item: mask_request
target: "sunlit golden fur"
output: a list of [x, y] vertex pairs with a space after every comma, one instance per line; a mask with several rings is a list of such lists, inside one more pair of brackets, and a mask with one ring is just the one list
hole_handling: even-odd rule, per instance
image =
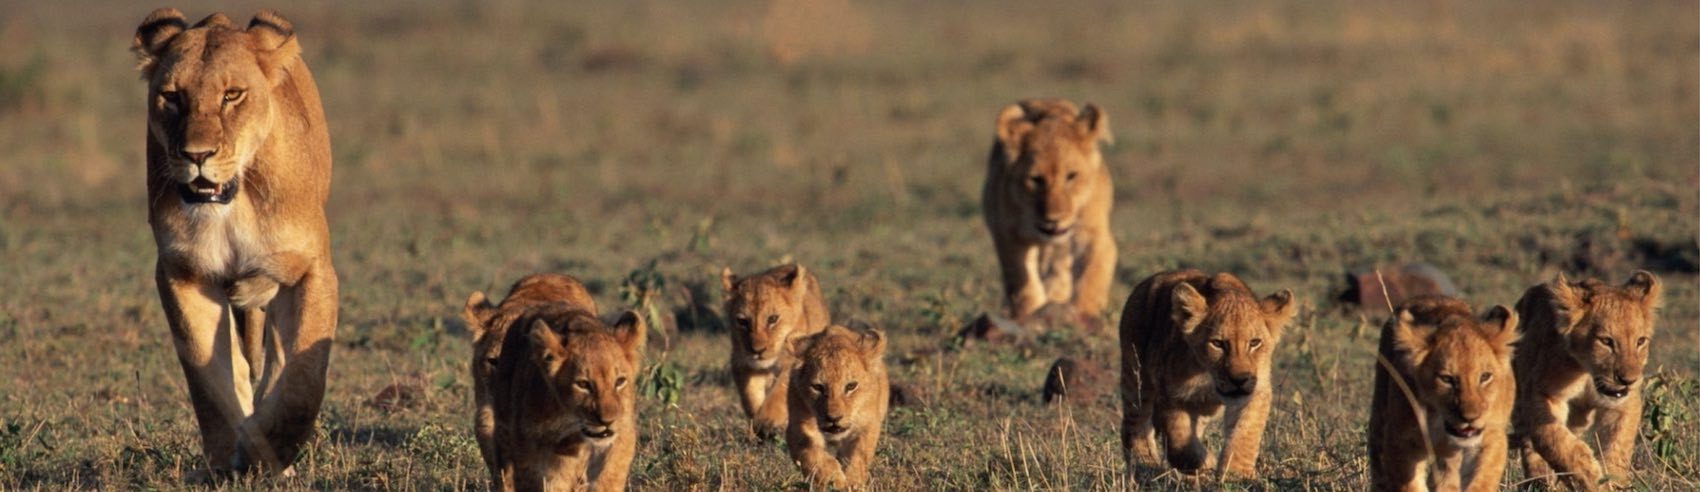
[[763, 439], [779, 435], [788, 424], [786, 397], [789, 377], [787, 372], [794, 357], [790, 350], [790, 341], [821, 332], [831, 320], [816, 276], [800, 265], [791, 264], [778, 267], [739, 279], [728, 268], [722, 271], [722, 285], [726, 294], [725, 311], [730, 327], [731, 353], [729, 365], [746, 415], [752, 419], [752, 429]]
[[1291, 292], [1285, 289], [1260, 300], [1242, 281], [1227, 272], [1210, 275], [1197, 270], [1181, 270], [1155, 274], [1137, 285], [1125, 304], [1120, 325], [1122, 420], [1121, 436], [1130, 483], [1136, 483], [1136, 466], [1160, 466], [1157, 437], [1160, 433], [1169, 465], [1189, 474], [1214, 468], [1218, 461], [1207, 453], [1202, 435], [1209, 422], [1225, 410], [1225, 442], [1220, 453], [1221, 475], [1231, 477], [1255, 477], [1257, 459], [1271, 401], [1271, 357], [1296, 309]]
[[[1526, 476], [1552, 481], [1555, 473], [1562, 474], [1573, 487], [1589, 489], [1606, 477], [1617, 486], [1628, 482], [1632, 473], [1632, 457], [1643, 409], [1642, 382], [1663, 291], [1661, 281], [1648, 271], [1635, 271], [1624, 285], [1615, 287], [1593, 279], [1570, 283], [1562, 274], [1549, 283], [1529, 288], [1516, 307], [1525, 320], [1525, 336], [1515, 360], [1519, 388], [1515, 428], [1524, 460]], [[1599, 459], [1583, 437], [1591, 428], [1598, 431]]]
[[829, 487], [859, 489], [866, 488], [889, 403], [890, 390], [883, 358], [887, 342], [884, 333], [877, 330], [860, 331], [833, 324], [822, 332], [798, 341], [799, 357], [798, 367], [793, 370], [788, 394], [789, 418], [786, 439], [790, 456], [815, 488], [823, 490]]
[[997, 252], [1009, 314], [1022, 320], [1048, 304], [1068, 305], [1082, 318], [1095, 319], [1105, 309], [1116, 262], [1116, 245], [1108, 224], [1114, 192], [1109, 171], [1100, 154], [1099, 143], [1112, 140], [1106, 113], [1090, 103], [1078, 111], [1073, 103], [1058, 99], [1032, 99], [1008, 106], [999, 115], [982, 195], [983, 214]]
[[191, 26], [176, 9], [155, 10], [137, 28], [132, 47], [147, 85], [146, 172], [149, 218], [158, 250], [156, 281], [200, 427], [203, 447], [210, 470], [259, 468], [284, 471], [314, 436], [337, 318], [338, 289], [324, 207], [330, 189], [332, 162], [329, 140], [319, 95], [290, 22], [270, 11], [261, 11], [243, 28], [217, 12]]
[[497, 489], [501, 488], [502, 479], [495, 458], [495, 426], [494, 405], [490, 384], [496, 369], [507, 332], [522, 318], [536, 310], [558, 304], [569, 305], [583, 310], [592, 316], [598, 315], [596, 305], [586, 288], [575, 278], [564, 275], [544, 273], [525, 276], [511, 286], [507, 295], [499, 305], [492, 305], [481, 290], [470, 295], [463, 310], [463, 316], [472, 335], [472, 355], [469, 367], [474, 387], [475, 405], [473, 427], [483, 457]]
[[[1372, 481], [1375, 490], [1394, 491], [1428, 490], [1430, 480], [1436, 490], [1498, 490], [1507, 458], [1507, 438], [1517, 382], [1511, 371], [1512, 345], [1518, 338], [1518, 315], [1505, 306], [1497, 306], [1478, 318], [1464, 301], [1440, 297], [1421, 297], [1401, 304], [1383, 328], [1379, 354], [1397, 370], [1390, 374], [1383, 365], [1376, 364], [1368, 446]], [[1413, 401], [1392, 377], [1398, 377], [1412, 393]]]
[[628, 311], [610, 328], [588, 311], [563, 303], [535, 307], [515, 321], [516, 329], [508, 331], [491, 386], [496, 419], [495, 456], [500, 473], [493, 477], [501, 490], [623, 490], [636, 449], [637, 433], [636, 387], [648, 327], [637, 313]]

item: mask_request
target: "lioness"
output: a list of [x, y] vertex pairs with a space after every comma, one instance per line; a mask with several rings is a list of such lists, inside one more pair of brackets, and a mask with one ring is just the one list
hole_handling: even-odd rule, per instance
[[761, 273], [741, 278], [736, 277], [729, 268], [723, 269], [721, 278], [726, 297], [724, 313], [731, 322], [731, 371], [746, 415], [752, 419], [752, 428], [763, 440], [780, 434], [788, 423], [786, 399], [790, 361], [794, 356], [789, 349], [791, 340], [821, 332], [831, 321], [817, 278], [801, 265], [790, 264], [773, 268]]
[[473, 336], [472, 358], [469, 367], [473, 380], [475, 396], [474, 429], [481, 453], [490, 472], [496, 489], [501, 489], [503, 481], [495, 456], [495, 425], [494, 406], [490, 385], [497, 366], [506, 334], [520, 318], [538, 307], [562, 303], [582, 309], [592, 316], [598, 315], [595, 302], [586, 289], [577, 279], [564, 275], [544, 273], [525, 276], [515, 283], [499, 305], [491, 305], [484, 293], [479, 290], [470, 295], [464, 307], [463, 316]]
[[1383, 359], [1398, 370], [1391, 374], [1379, 361], [1376, 367], [1368, 446], [1372, 483], [1375, 490], [1428, 490], [1427, 476], [1432, 465], [1434, 488], [1444, 490], [1498, 490], [1507, 456], [1507, 436], [1517, 383], [1511, 374], [1512, 345], [1518, 338], [1518, 316], [1506, 306], [1496, 306], [1478, 319], [1463, 300], [1428, 295], [1402, 303], [1383, 328], [1379, 351]]
[[1239, 278], [1225, 272], [1212, 275], [1189, 269], [1155, 274], [1138, 284], [1126, 302], [1120, 324], [1122, 419], [1121, 435], [1129, 482], [1134, 482], [1136, 466], [1159, 466], [1156, 435], [1162, 435], [1169, 464], [1188, 474], [1216, 466], [1202, 440], [1203, 429], [1225, 407], [1226, 442], [1221, 451], [1222, 476], [1252, 478], [1271, 401], [1271, 356], [1296, 310], [1291, 292], [1285, 289], [1260, 300]]
[[1116, 245], [1108, 224], [1114, 194], [1110, 174], [1101, 157], [1098, 144], [1113, 140], [1105, 113], [1090, 103], [1078, 111], [1073, 103], [1059, 99], [1030, 99], [1005, 107], [998, 117], [983, 190], [983, 212], [998, 256], [1009, 314], [1022, 321], [1048, 303], [1069, 305], [1081, 319], [1095, 319], [1105, 309], [1116, 261]]
[[243, 29], [218, 12], [190, 26], [177, 9], [153, 11], [138, 27], [132, 43], [147, 87], [146, 173], [150, 224], [157, 245], [156, 284], [186, 378], [210, 470], [286, 470], [315, 432], [337, 319], [338, 289], [324, 207], [331, 184], [332, 156], [319, 94], [290, 23], [272, 11], [259, 11]]
[[862, 488], [866, 486], [889, 403], [889, 387], [883, 358], [886, 342], [884, 334], [877, 330], [859, 331], [834, 324], [821, 332], [798, 341], [799, 360], [792, 372], [788, 394], [789, 418], [786, 440], [790, 456], [816, 488]]
[[496, 420], [496, 457], [501, 471], [492, 478], [503, 490], [623, 490], [636, 447], [636, 384], [647, 329], [640, 315], [627, 310], [611, 329], [587, 311], [567, 304], [551, 304], [535, 307], [515, 322], [525, 328], [508, 331], [491, 386]]
[[[1568, 282], [1562, 274], [1550, 283], [1530, 288], [1516, 305], [1525, 322], [1525, 338], [1515, 360], [1519, 390], [1516, 402], [1516, 434], [1520, 438], [1526, 477], [1551, 479], [1554, 472], [1564, 474], [1572, 487], [1592, 488], [1605, 476], [1615, 483], [1627, 482], [1632, 473], [1631, 458], [1642, 414], [1641, 382], [1662, 294], [1661, 281], [1650, 272], [1636, 270], [1622, 287], [1614, 287], [1592, 279], [1579, 282]], [[1599, 429], [1600, 460], [1581, 437], [1590, 427]]]

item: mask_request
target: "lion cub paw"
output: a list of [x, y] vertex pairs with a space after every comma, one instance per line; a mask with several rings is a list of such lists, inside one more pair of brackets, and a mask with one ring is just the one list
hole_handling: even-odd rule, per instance
[[252, 308], [267, 305], [276, 295], [280, 287], [278, 283], [264, 276], [253, 276], [234, 281], [227, 292], [231, 305], [243, 308]]
[[775, 439], [783, 435], [788, 423], [758, 416], [752, 422], [752, 429], [756, 436], [761, 440], [766, 441]]

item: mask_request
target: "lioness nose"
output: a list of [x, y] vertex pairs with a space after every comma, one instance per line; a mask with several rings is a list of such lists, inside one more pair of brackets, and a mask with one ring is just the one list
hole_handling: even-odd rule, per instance
[[182, 149], [181, 154], [187, 159], [197, 164], [204, 164], [207, 159], [216, 154], [216, 149], [201, 150], [186, 147]]

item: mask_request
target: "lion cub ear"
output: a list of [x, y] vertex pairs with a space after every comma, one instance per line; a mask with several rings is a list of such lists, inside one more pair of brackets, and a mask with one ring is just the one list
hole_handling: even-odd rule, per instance
[[463, 317], [475, 340], [482, 338], [489, 328], [487, 324], [495, 313], [495, 307], [489, 303], [487, 296], [481, 291], [476, 291], [468, 297], [463, 310]]
[[1481, 316], [1481, 325], [1483, 333], [1494, 347], [1494, 350], [1502, 355], [1508, 355], [1511, 347], [1520, 338], [1519, 325], [1519, 318], [1516, 312], [1506, 305], [1496, 305]]
[[1000, 113], [996, 122], [996, 135], [1007, 163], [1014, 163], [1022, 152], [1021, 143], [1024, 136], [1034, 128], [1034, 124], [1030, 119], [1022, 105], [1018, 103], [1007, 106]]
[[1267, 324], [1272, 330], [1281, 330], [1291, 322], [1297, 311], [1297, 303], [1293, 302], [1293, 293], [1288, 289], [1283, 289], [1266, 297], [1260, 302], [1260, 306], [1265, 315]]
[[803, 298], [807, 291], [807, 271], [805, 267], [800, 264], [793, 264], [794, 267], [789, 275], [784, 278], [787, 284], [792, 289], [792, 293], [799, 301]]
[[721, 274], [721, 283], [724, 291], [729, 298], [734, 290], [737, 278], [729, 267], [723, 267]]
[[161, 8], [150, 13], [140, 24], [133, 39], [132, 50], [137, 56], [139, 63], [137, 67], [144, 79], [152, 78], [162, 52], [173, 38], [187, 29], [188, 25], [181, 11], [173, 8]]
[[871, 328], [861, 331], [858, 341], [858, 346], [862, 349], [862, 353], [865, 359], [872, 360], [876, 360], [882, 357], [885, 352], [886, 346], [886, 338], [884, 334], [881, 330]]
[[280, 85], [288, 76], [287, 68], [299, 57], [301, 50], [294, 33], [292, 24], [272, 10], [262, 10], [256, 14], [247, 27], [247, 31], [254, 41], [261, 68], [273, 85]]
[[1586, 311], [1585, 301], [1582, 295], [1566, 278], [1561, 271], [1555, 279], [1543, 286], [1552, 301], [1550, 307], [1558, 325], [1556, 329], [1562, 335], [1567, 335], [1581, 320]]
[[1107, 114], [1094, 104], [1087, 103], [1076, 117], [1075, 124], [1082, 134], [1088, 136], [1094, 141], [1114, 145], [1114, 137], [1110, 129]]
[[1417, 326], [1413, 315], [1409, 309], [1401, 308], [1389, 322], [1392, 327], [1393, 344], [1394, 348], [1403, 354], [1403, 362], [1407, 368], [1415, 368], [1426, 358], [1431, 347], [1429, 338], [1433, 330]]
[[529, 328], [527, 335], [532, 345], [531, 349], [536, 362], [547, 371], [552, 373], [561, 365], [562, 358], [559, 352], [561, 345], [559, 335], [542, 320], [535, 320]]
[[1659, 308], [1662, 303], [1662, 282], [1653, 274], [1645, 270], [1636, 270], [1625, 284], [1627, 289], [1639, 296], [1643, 306], [1650, 310]]
[[1171, 295], [1171, 318], [1184, 334], [1191, 334], [1202, 322], [1206, 316], [1208, 307], [1207, 300], [1190, 284], [1184, 282], [1175, 286]]
[[635, 311], [628, 310], [624, 312], [614, 326], [614, 330], [617, 338], [630, 359], [634, 362], [638, 360], [646, 343], [647, 329], [646, 323], [641, 315]]

